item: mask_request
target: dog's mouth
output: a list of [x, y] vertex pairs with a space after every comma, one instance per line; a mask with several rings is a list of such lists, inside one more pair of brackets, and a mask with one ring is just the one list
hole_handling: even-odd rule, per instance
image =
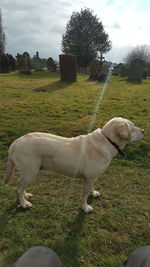
[[132, 133], [130, 141], [133, 142], [140, 140], [144, 135], [144, 131], [145, 130], [141, 129], [137, 131], [133, 133]]

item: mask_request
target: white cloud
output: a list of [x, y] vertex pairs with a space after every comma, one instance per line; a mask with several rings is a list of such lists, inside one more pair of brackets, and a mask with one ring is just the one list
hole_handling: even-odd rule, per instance
[[7, 52], [11, 53], [15, 55], [19, 52], [21, 53], [27, 51], [33, 55], [36, 51], [40, 52], [41, 56], [51, 56], [57, 59], [60, 52], [61, 54], [61, 38], [64, 31], [65, 31], [65, 27], [73, 11], [79, 11], [83, 8], [88, 7], [93, 10], [95, 15], [100, 18], [113, 44], [113, 48], [111, 52], [108, 53], [108, 57], [117, 61], [121, 61], [121, 57], [126, 52], [128, 47], [144, 44], [150, 45], [150, 22], [149, 17], [150, 15], [144, 7], [144, 2], [146, 2], [146, 8], [149, 4], [148, 0], [143, 0], [142, 11], [140, 9], [141, 5], [139, 0], [94, 0], [78, 0], [74, 1], [68, 0], [57, 0], [53, 1], [45, 0], [12, 0], [1, 0], [1, 6], [7, 41]]

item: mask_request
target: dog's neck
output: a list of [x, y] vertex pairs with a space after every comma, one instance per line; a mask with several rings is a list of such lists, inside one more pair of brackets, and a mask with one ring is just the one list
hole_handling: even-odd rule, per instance
[[124, 154], [116, 143], [112, 141], [108, 136], [107, 138], [107, 136], [102, 130], [102, 133], [104, 136], [111, 144], [118, 152], [120, 155], [124, 156]]

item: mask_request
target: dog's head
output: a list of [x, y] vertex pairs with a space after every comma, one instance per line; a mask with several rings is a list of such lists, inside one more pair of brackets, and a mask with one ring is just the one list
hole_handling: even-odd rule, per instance
[[105, 135], [122, 147], [129, 142], [137, 141], [141, 139], [142, 138], [144, 134], [144, 130], [137, 127], [130, 121], [126, 119], [120, 117], [116, 117], [116, 118], [111, 119], [108, 123], [107, 122], [103, 128], [103, 131]]

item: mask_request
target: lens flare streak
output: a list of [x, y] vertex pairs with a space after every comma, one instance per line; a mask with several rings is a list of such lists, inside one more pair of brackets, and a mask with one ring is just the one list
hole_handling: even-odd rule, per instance
[[[108, 73], [107, 77], [102, 89], [100, 88], [98, 96], [98, 100], [96, 105], [92, 119], [88, 130], [88, 133], [90, 133], [92, 129], [96, 119], [97, 114], [99, 110], [99, 108], [101, 104], [107, 87], [109, 79], [111, 75], [112, 71], [112, 66], [111, 66]], [[84, 149], [84, 145], [85, 144], [81, 143], [81, 150], [79, 158], [77, 162], [76, 169], [74, 173], [74, 177], [75, 177], [79, 174], [78, 173], [80, 166], [81, 160], [84, 153], [85, 147]]]

